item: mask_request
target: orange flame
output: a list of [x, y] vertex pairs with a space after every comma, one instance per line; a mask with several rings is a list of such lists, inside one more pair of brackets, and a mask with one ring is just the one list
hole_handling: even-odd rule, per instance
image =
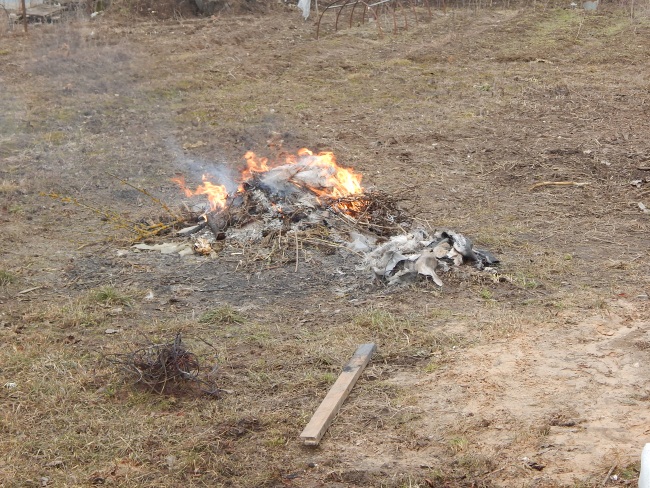
[[362, 193], [363, 189], [361, 182], [362, 176], [351, 169], [338, 166], [335, 156], [332, 152], [321, 152], [315, 155], [310, 150], [303, 148], [297, 153], [301, 158], [308, 163], [309, 167], [315, 167], [319, 169], [322, 180], [321, 188], [316, 188], [310, 185], [309, 189], [319, 197], [338, 198], [342, 198]]
[[[296, 170], [289, 181], [298, 187], [307, 189], [312, 192], [319, 198], [339, 199], [362, 194], [364, 189], [361, 185], [362, 176], [349, 168], [344, 168], [339, 166], [333, 153], [328, 151], [315, 154], [307, 148], [298, 150], [297, 155], [286, 155], [284, 161], [280, 161], [270, 164], [268, 158], [258, 156], [250, 150], [244, 156], [247, 166], [241, 175], [241, 182], [238, 191], [244, 192], [243, 183], [253, 178], [257, 174], [262, 174], [281, 166], [295, 166]], [[226, 208], [228, 194], [224, 185], [216, 185], [209, 181], [209, 175], [203, 175], [203, 184], [199, 185], [195, 191], [188, 189], [182, 176], [171, 179], [181, 187], [187, 197], [204, 194], [208, 197], [212, 211]], [[354, 205], [350, 202], [346, 203], [342, 202], [338, 207], [342, 210], [355, 211]]]
[[226, 207], [226, 202], [228, 195], [225, 185], [216, 185], [209, 181], [209, 175], [204, 174], [202, 177], [203, 184], [200, 185], [193, 191], [186, 186], [184, 177], [180, 175], [171, 179], [171, 180], [179, 185], [187, 197], [205, 194], [206, 195], [210, 204], [210, 211], [220, 210]]
[[247, 164], [247, 169], [244, 170], [242, 174], [242, 180], [246, 181], [252, 178], [254, 173], [260, 173], [265, 172], [269, 170], [268, 162], [268, 158], [258, 158], [256, 154], [251, 151], [245, 152], [244, 158]]
[[310, 149], [303, 148], [298, 151], [297, 155], [286, 155], [285, 160], [269, 166], [268, 158], [261, 158], [249, 150], [244, 156], [248, 167], [242, 172], [242, 182], [247, 181], [253, 177], [255, 173], [263, 173], [275, 167], [286, 165], [302, 165], [299, 171], [312, 170], [317, 170], [319, 187], [298, 181], [292, 181], [298, 186], [304, 186], [320, 197], [327, 197], [336, 199], [363, 193], [361, 182], [362, 176], [351, 169], [338, 166], [333, 152], [321, 152], [315, 155]]

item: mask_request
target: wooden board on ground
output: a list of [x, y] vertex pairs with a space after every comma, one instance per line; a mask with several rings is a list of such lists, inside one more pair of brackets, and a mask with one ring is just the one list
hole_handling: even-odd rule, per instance
[[331, 388], [322, 402], [301, 434], [300, 437], [306, 445], [317, 446], [359, 377], [371, 358], [376, 349], [375, 343], [368, 343], [360, 346], [343, 370], [337, 380]]

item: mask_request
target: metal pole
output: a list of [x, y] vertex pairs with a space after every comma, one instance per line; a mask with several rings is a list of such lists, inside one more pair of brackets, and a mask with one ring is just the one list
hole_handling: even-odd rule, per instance
[[26, 2], [25, 0], [21, 0], [21, 6], [23, 17], [24, 32], [27, 33], [27, 26], [28, 22], [27, 21]]

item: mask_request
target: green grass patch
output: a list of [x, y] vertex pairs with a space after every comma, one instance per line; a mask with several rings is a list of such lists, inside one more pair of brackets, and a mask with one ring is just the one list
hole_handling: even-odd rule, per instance
[[111, 286], [104, 286], [90, 293], [90, 299], [95, 302], [107, 306], [130, 306], [133, 302], [133, 297]]
[[16, 280], [16, 276], [9, 272], [5, 270], [0, 270], [0, 285], [1, 287], [5, 287], [15, 282]]
[[206, 312], [199, 318], [199, 323], [212, 324], [243, 324], [245, 321], [245, 317], [239, 312], [230, 306], [228, 304]]

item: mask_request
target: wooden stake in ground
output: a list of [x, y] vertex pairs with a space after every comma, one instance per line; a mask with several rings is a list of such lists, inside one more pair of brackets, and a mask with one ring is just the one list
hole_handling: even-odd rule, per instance
[[368, 343], [360, 346], [343, 370], [337, 380], [331, 388], [322, 402], [299, 437], [304, 441], [305, 445], [318, 445], [321, 439], [330, 425], [359, 377], [371, 358], [376, 349], [375, 343]]
[[27, 33], [27, 24], [28, 24], [26, 8], [26, 4], [25, 0], [21, 0], [21, 7], [22, 11], [23, 19], [24, 32]]

